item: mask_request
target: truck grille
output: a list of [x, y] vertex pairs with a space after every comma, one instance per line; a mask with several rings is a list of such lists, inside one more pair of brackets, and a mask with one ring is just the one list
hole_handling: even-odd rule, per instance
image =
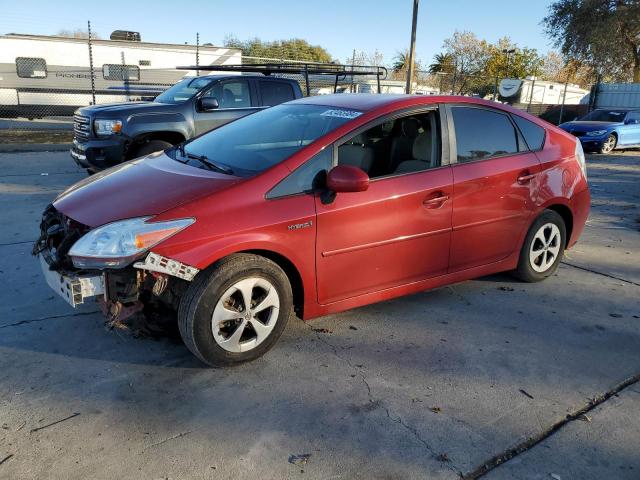
[[88, 139], [90, 135], [90, 121], [89, 117], [84, 116], [76, 114], [74, 117], [74, 138], [79, 141], [84, 141]]

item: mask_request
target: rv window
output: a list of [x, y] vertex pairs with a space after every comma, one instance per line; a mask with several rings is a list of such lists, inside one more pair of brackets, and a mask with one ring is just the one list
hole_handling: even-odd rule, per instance
[[46, 61], [42, 58], [18, 57], [16, 60], [16, 71], [19, 78], [47, 78], [47, 70]]
[[149, 60], [139, 60], [139, 65], [142, 66], [151, 66], [151, 61]]
[[103, 73], [103, 77], [105, 80], [128, 81], [136, 81], [140, 79], [139, 69], [138, 66], [132, 65], [110, 64], [106, 64], [102, 66]]

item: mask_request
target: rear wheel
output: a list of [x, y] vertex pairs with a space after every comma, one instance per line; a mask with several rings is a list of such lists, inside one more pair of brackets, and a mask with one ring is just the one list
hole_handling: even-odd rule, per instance
[[610, 134], [601, 146], [598, 153], [605, 154], [609, 153], [614, 150], [617, 144], [617, 139], [615, 135], [611, 134]]
[[141, 157], [155, 152], [165, 150], [173, 146], [171, 143], [165, 141], [159, 140], [152, 140], [142, 144], [142, 145], [137, 148], [133, 150], [132, 154], [127, 156], [131, 159]]
[[521, 250], [519, 262], [517, 269], [513, 274], [524, 282], [538, 282], [552, 275], [557, 269], [563, 254], [566, 243], [566, 228], [562, 217], [553, 210], [545, 210], [530, 227]]
[[200, 273], [191, 285], [181, 301], [178, 313], [179, 329], [184, 342], [191, 352], [202, 361], [211, 366], [231, 365], [256, 359], [268, 351], [275, 343], [283, 332], [292, 309], [293, 300], [291, 288], [287, 276], [277, 264], [263, 257], [250, 254], [238, 254], [224, 259], [211, 268]]

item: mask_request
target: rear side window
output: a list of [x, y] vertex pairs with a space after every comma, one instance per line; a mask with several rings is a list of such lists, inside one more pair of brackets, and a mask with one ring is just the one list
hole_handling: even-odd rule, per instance
[[16, 71], [19, 78], [47, 78], [47, 68], [45, 59], [41, 58], [25, 57], [18, 57], [16, 60]]
[[530, 121], [516, 115], [512, 115], [512, 118], [522, 134], [530, 150], [535, 151], [540, 150], [543, 148], [545, 137], [545, 129]]
[[138, 81], [140, 77], [139, 71], [139, 67], [135, 65], [109, 64], [106, 64], [102, 66], [103, 73], [103, 77], [105, 80], [126, 81]]
[[272, 81], [259, 81], [259, 87], [261, 92], [262, 100], [264, 106], [271, 106], [286, 102], [294, 99], [295, 97], [292, 86], [289, 83]]
[[515, 128], [507, 115], [486, 109], [455, 106], [451, 108], [455, 131], [457, 151], [457, 162], [463, 163], [505, 155], [519, 153], [517, 134]]

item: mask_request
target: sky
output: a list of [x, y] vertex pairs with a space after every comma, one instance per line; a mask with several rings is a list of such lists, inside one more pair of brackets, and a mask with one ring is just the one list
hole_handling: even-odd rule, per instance
[[[242, 40], [255, 37], [265, 40], [300, 38], [325, 47], [333, 57], [343, 62], [350, 58], [353, 50], [372, 52], [376, 49], [383, 53], [385, 63], [390, 63], [397, 52], [407, 50], [410, 40], [412, 0], [327, 0], [306, 2], [302, 0], [191, 0], [186, 2], [158, 0], [137, 0], [123, 3], [115, 2], [36, 0], [0, 0], [0, 34], [9, 33], [55, 34], [62, 29], [86, 28], [86, 20], [91, 20], [93, 29], [103, 38], [108, 38], [111, 31], [118, 29], [140, 32], [143, 41], [166, 43], [195, 43], [196, 32], [200, 32], [200, 41], [221, 45], [226, 35], [233, 35]], [[553, 48], [540, 23], [551, 0], [420, 0], [416, 46], [416, 56], [426, 66], [441, 49], [443, 41], [457, 30], [468, 30], [491, 42], [506, 35], [521, 47], [528, 46], [544, 53]]]

